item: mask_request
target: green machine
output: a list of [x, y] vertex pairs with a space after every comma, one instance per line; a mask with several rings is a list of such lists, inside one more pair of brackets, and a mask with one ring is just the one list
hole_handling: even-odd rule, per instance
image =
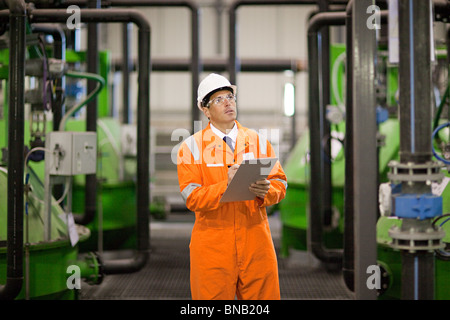
[[[136, 170], [136, 162], [135, 155], [126, 152], [122, 144], [123, 131], [136, 138], [134, 125], [123, 125], [116, 119], [110, 117], [108, 84], [106, 80], [110, 71], [110, 53], [102, 50], [99, 54], [100, 75], [97, 79], [103, 80], [101, 88], [95, 93], [98, 97], [98, 110], [99, 118], [97, 122], [98, 158], [98, 173], [97, 177], [100, 192], [97, 197], [101, 216], [97, 215], [85, 226], [91, 231], [91, 235], [81, 246], [82, 251], [96, 250], [98, 246], [97, 242], [99, 231], [103, 238], [103, 246], [105, 250], [111, 249], [128, 248], [134, 246], [134, 228], [136, 224], [135, 209], [135, 193], [134, 174]], [[81, 72], [67, 72], [67, 95], [66, 100], [76, 107], [77, 103], [81, 107], [87, 104], [89, 96], [82, 102], [82, 98], [85, 90], [83, 81], [89, 79], [89, 74]], [[84, 176], [76, 175], [73, 182], [73, 212], [80, 215], [84, 210]], [[48, 121], [38, 124], [25, 121], [25, 141], [32, 141], [31, 131], [36, 126], [41, 126], [40, 130], [45, 130], [46, 134], [52, 131], [52, 123]], [[77, 119], [75, 112], [73, 117], [68, 117], [63, 130], [81, 132], [85, 131], [85, 121]], [[66, 63], [75, 66], [83, 65], [87, 53], [66, 50]], [[30, 162], [30, 166], [35, 169], [38, 176], [44, 180], [44, 161], [40, 162]], [[3, 119], [0, 124], [6, 132], [7, 128]], [[5, 49], [4, 62], [8, 59], [8, 51]], [[6, 147], [6, 141], [2, 146]]]
[[[280, 216], [282, 224], [281, 254], [288, 257], [291, 250], [311, 250], [309, 245], [310, 237], [309, 187], [310, 183], [309, 143], [309, 132], [307, 131], [300, 137], [283, 166], [287, 176], [289, 187], [284, 200], [279, 204]], [[327, 118], [336, 121], [332, 122], [330, 142], [332, 154], [328, 155], [331, 162], [333, 214], [330, 223], [323, 229], [323, 246], [328, 249], [343, 249], [344, 219], [344, 202], [345, 166], [344, 148], [345, 128], [343, 117], [338, 114], [344, 91], [345, 77], [344, 63], [345, 47], [339, 44], [330, 46], [331, 102], [330, 112], [337, 112], [337, 115]], [[391, 216], [387, 213], [379, 216], [376, 228], [377, 234], [377, 261], [381, 271], [381, 287], [378, 291], [378, 299], [400, 299], [401, 295], [402, 263], [401, 251], [392, 247], [393, 240], [390, 235], [390, 231], [401, 226], [402, 220]], [[390, 162], [399, 158], [399, 122], [395, 115], [388, 116], [380, 110], [378, 125], [379, 136], [382, 137], [378, 150], [379, 184], [390, 184], [388, 176]], [[448, 289], [450, 285], [450, 255], [448, 251], [450, 240], [450, 225], [448, 216], [444, 215], [434, 221], [446, 235], [442, 240], [444, 248], [436, 251], [435, 268], [435, 298], [439, 300], [450, 300], [450, 293]], [[384, 63], [385, 105], [390, 106], [397, 106], [398, 77], [397, 67], [386, 64], [386, 55], [380, 55], [381, 64]], [[450, 212], [450, 188], [446, 187], [447, 179], [450, 175], [444, 166], [442, 170], [446, 177], [441, 185], [443, 202], [443, 213]], [[446, 128], [439, 133], [439, 140], [448, 146], [450, 131]], [[447, 101], [448, 88], [445, 95], [439, 98], [440, 104], [437, 110], [437, 121], [444, 105]], [[445, 59], [444, 55], [438, 58]]]
[[[26, 114], [24, 124], [24, 137], [26, 160], [24, 182], [25, 194], [23, 219], [24, 223], [24, 245], [23, 260], [24, 274], [22, 287], [15, 299], [77, 299], [81, 278], [89, 284], [100, 284], [104, 274], [117, 273], [115, 261], [102, 262], [102, 257], [93, 251], [100, 249], [104, 250], [127, 249], [135, 246], [137, 224], [136, 211], [136, 154], [133, 150], [133, 142], [121, 143], [125, 134], [137, 140], [136, 126], [122, 124], [111, 116], [107, 80], [110, 72], [110, 56], [108, 52], [99, 52], [100, 76], [80, 71], [86, 58], [86, 53], [67, 50], [64, 63], [52, 58], [53, 50], [45, 48], [43, 44], [27, 25], [26, 72], [31, 88], [24, 101], [32, 106]], [[0, 161], [0, 267], [0, 285], [7, 283], [7, 262], [9, 255], [7, 248], [7, 239], [8, 131], [8, 124], [9, 49], [0, 50], [0, 77], [3, 81], [4, 102], [0, 110], [0, 147], [2, 154]], [[68, 110], [62, 119], [59, 130], [52, 129], [52, 121], [46, 118], [45, 105], [42, 101], [42, 79], [47, 76], [48, 84], [59, 76], [42, 73], [51, 64], [52, 71], [59, 70], [66, 76], [68, 86], [49, 90], [47, 98], [56, 99], [58, 89], [67, 90], [66, 103]], [[99, 213], [85, 225], [76, 224], [73, 218], [84, 213], [83, 199], [85, 187], [84, 172], [75, 172], [85, 166], [83, 162], [75, 159], [89, 158], [98, 182], [97, 204]], [[93, 97], [98, 97], [98, 111], [97, 130], [93, 145], [75, 139], [85, 133], [85, 122], [78, 114]], [[54, 170], [66, 170], [67, 159], [74, 159], [66, 181], [54, 174]], [[86, 80], [95, 80], [98, 84], [94, 91], [85, 94], [84, 89]], [[141, 265], [131, 265], [129, 269], [119, 272], [133, 272]], [[70, 138], [59, 142], [67, 132]], [[53, 170], [49, 175], [47, 166]], [[136, 261], [142, 263], [141, 255]], [[30, 70], [28, 63], [35, 66]], [[63, 70], [63, 65], [71, 70]], [[68, 146], [61, 143], [71, 142]], [[61, 185], [63, 190], [56, 190]]]
[[[121, 141], [121, 126], [116, 119], [104, 117], [97, 120], [98, 127], [97, 131], [99, 151], [98, 153], [97, 176], [99, 183], [97, 199], [98, 206], [97, 213], [92, 221], [86, 225], [92, 233], [92, 237], [81, 246], [81, 251], [98, 249], [98, 238], [102, 236], [103, 248], [107, 250], [135, 247], [136, 201], [134, 177], [136, 170], [136, 157], [123, 155]], [[73, 212], [78, 213], [84, 212], [84, 188], [85, 180], [83, 176], [75, 176], [73, 196], [74, 200]], [[67, 123], [67, 130], [72, 131], [84, 131], [85, 122], [73, 120]]]
[[[136, 141], [137, 137], [136, 124], [124, 124], [111, 116], [109, 85], [106, 81], [98, 94], [98, 109], [97, 132], [98, 149], [97, 178], [98, 182], [97, 213], [87, 225], [93, 236], [81, 245], [81, 250], [85, 251], [103, 249], [107, 250], [126, 249], [135, 247], [136, 239], [136, 193], [135, 177], [136, 167]], [[74, 187], [73, 192], [74, 204], [73, 208], [74, 212], [80, 214], [84, 212], [85, 180], [83, 176], [77, 176], [74, 180]], [[99, 56], [99, 62], [100, 76], [106, 80], [111, 70], [111, 58], [108, 51], [100, 51]], [[85, 62], [87, 53], [67, 50], [66, 61], [73, 65], [79, 65]], [[66, 130], [80, 132], [85, 131], [86, 121], [72, 118], [66, 122]], [[157, 200], [150, 203], [150, 211], [153, 216], [160, 219], [165, 217], [165, 205]], [[80, 85], [72, 81], [72, 94], [73, 100], [80, 92]]]
[[[98, 91], [97, 144], [98, 148], [97, 159], [97, 214], [86, 224], [92, 235], [87, 241], [80, 245], [82, 251], [96, 250], [101, 249], [117, 249], [134, 245], [136, 219], [135, 214], [135, 193], [134, 174], [136, 166], [135, 156], [126, 153], [121, 140], [124, 127], [117, 119], [111, 118], [109, 86], [107, 82], [110, 70], [110, 55], [108, 51], [100, 51], [99, 56], [99, 69], [100, 75], [105, 81], [103, 87]], [[77, 216], [84, 212], [85, 180], [83, 176], [79, 175], [74, 177], [73, 198], [73, 211]], [[73, 100], [72, 104], [77, 104], [83, 86], [78, 79], [71, 77], [66, 80], [77, 80], [68, 83], [68, 100]], [[75, 66], [83, 65], [86, 60], [86, 52], [78, 52], [66, 50], [66, 63]], [[80, 132], [84, 131], [86, 126], [85, 121], [72, 118], [68, 118], [64, 130]], [[133, 133], [132, 128], [127, 131]], [[135, 139], [131, 144], [136, 143]]]
[[[25, 197], [24, 234], [24, 284], [20, 293], [16, 298], [21, 299], [73, 299], [77, 297], [78, 291], [70, 288], [71, 283], [67, 280], [72, 274], [71, 268], [78, 268], [80, 279], [84, 279], [93, 284], [101, 282], [100, 266], [94, 252], [80, 255], [78, 245], [72, 245], [67, 224], [67, 216], [54, 198], [51, 210], [52, 225], [50, 239], [44, 241], [44, 205], [42, 199], [44, 199], [44, 185], [32, 168], [27, 174], [28, 190]], [[7, 170], [0, 166], [0, 221], [6, 221]], [[6, 247], [0, 246], [0, 283], [5, 283]], [[79, 243], [86, 241], [90, 236], [90, 231], [86, 227], [78, 225], [74, 231], [78, 234]], [[0, 223], [0, 239], [6, 239], [6, 223]]]
[[[41, 157], [45, 149], [43, 142], [45, 135], [51, 131], [51, 123], [45, 119], [45, 113], [36, 107], [39, 103], [39, 97], [33, 93], [40, 91], [39, 84], [35, 89], [31, 88], [26, 98], [32, 106], [30, 110], [30, 117], [24, 121], [24, 140], [27, 147], [29, 142], [31, 147], [25, 149], [24, 190], [23, 235], [24, 251], [19, 254], [23, 263], [24, 274], [22, 286], [15, 299], [77, 299], [80, 286], [81, 279], [91, 284], [100, 284], [103, 276], [99, 256], [93, 252], [80, 253], [80, 244], [91, 238], [91, 232], [87, 227], [75, 224], [71, 218], [72, 214], [63, 210], [61, 204], [71, 192], [67, 182], [65, 192], [57, 201], [46, 188], [45, 163]], [[9, 109], [8, 103], [8, 90], [9, 49], [2, 50], [1, 76], [6, 87], [0, 120], [2, 158], [0, 164], [0, 248], [0, 284], [5, 284], [7, 280], [7, 258], [9, 254], [7, 244], [8, 198], [8, 177], [9, 167], [7, 161], [7, 152], [8, 128], [11, 124], [7, 122]], [[31, 72], [29, 68], [26, 73], [31, 73], [30, 78], [41, 78], [32, 70], [39, 70], [43, 65], [42, 52], [34, 44], [27, 47], [26, 61], [31, 61]], [[30, 40], [33, 44], [33, 37], [30, 33]], [[69, 76], [77, 74], [68, 72]], [[46, 201], [48, 193], [51, 197]]]

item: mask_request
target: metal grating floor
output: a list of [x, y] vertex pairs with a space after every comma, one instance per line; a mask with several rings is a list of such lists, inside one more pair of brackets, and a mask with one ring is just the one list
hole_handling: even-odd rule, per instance
[[[178, 221], [160, 222], [151, 222], [151, 247], [152, 251], [147, 266], [138, 272], [130, 274], [112, 275], [107, 275], [101, 284], [93, 286], [83, 283], [80, 292], [80, 300], [191, 300], [189, 284], [189, 240], [193, 222], [185, 217]], [[345, 287], [341, 272], [329, 272], [309, 253], [295, 251], [287, 258], [278, 258], [281, 296], [282, 300], [314, 300], [318, 299], [329, 300], [347, 300], [354, 299], [354, 295]], [[275, 246], [278, 252], [279, 247], [278, 218], [271, 218], [271, 225]]]

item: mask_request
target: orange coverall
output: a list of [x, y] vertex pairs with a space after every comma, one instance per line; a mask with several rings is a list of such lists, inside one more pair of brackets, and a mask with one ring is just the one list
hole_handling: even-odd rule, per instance
[[236, 298], [248, 300], [271, 300], [280, 299], [277, 259], [270, 231], [265, 207], [278, 203], [285, 197], [287, 183], [285, 173], [278, 161], [267, 178], [271, 183], [270, 188], [263, 201], [255, 196], [255, 200], [224, 203], [218, 202], [227, 188], [227, 167], [235, 163], [240, 164], [244, 158], [260, 158], [276, 156], [270, 142], [265, 138], [261, 139], [257, 132], [243, 127], [236, 121], [238, 128], [238, 134], [234, 153], [211, 129], [210, 125], [186, 139], [178, 149], [177, 166], [180, 189], [188, 209], [195, 212], [195, 222], [192, 232], [190, 246], [190, 278], [192, 299], [211, 299], [232, 300]]

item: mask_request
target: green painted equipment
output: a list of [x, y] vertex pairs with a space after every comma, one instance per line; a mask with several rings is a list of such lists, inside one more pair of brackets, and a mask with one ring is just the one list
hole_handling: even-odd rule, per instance
[[[26, 194], [25, 200], [24, 227], [24, 250], [23, 254], [24, 268], [24, 280], [22, 289], [16, 299], [76, 299], [77, 291], [70, 288], [67, 283], [69, 276], [68, 270], [69, 266], [77, 266], [80, 271], [80, 278], [92, 283], [101, 283], [100, 267], [94, 254], [90, 253], [83, 257], [79, 256], [78, 245], [72, 246], [69, 236], [68, 227], [65, 221], [66, 215], [54, 199], [51, 211], [51, 241], [44, 241], [44, 207], [43, 203], [44, 193], [44, 186], [34, 171], [29, 168], [29, 190]], [[0, 283], [4, 284], [6, 280], [6, 223], [0, 223]], [[6, 221], [7, 170], [0, 167], [0, 221]], [[77, 226], [76, 231], [79, 237], [79, 242], [86, 241], [90, 236], [90, 231], [86, 227]]]
[[[98, 152], [97, 178], [99, 182], [98, 199], [98, 211], [93, 220], [86, 226], [92, 231], [92, 237], [81, 246], [81, 251], [97, 249], [97, 237], [102, 236], [105, 249], [115, 249], [135, 247], [136, 206], [135, 185], [134, 180], [136, 169], [136, 157], [123, 155], [121, 139], [121, 126], [118, 121], [112, 118], [102, 118], [97, 120]], [[84, 181], [83, 176], [75, 176], [74, 181], [73, 204], [73, 212], [80, 214], [84, 209]], [[74, 120], [68, 122], [67, 127], [68, 131], [84, 131], [85, 122]]]
[[[309, 138], [308, 133], [305, 133], [297, 143], [284, 165], [284, 169], [286, 173], [289, 185], [285, 198], [279, 205], [282, 224], [283, 228], [282, 233], [282, 254], [286, 256], [289, 255], [289, 249], [308, 250], [307, 238], [308, 226], [309, 206], [309, 195], [308, 191], [309, 185], [309, 165], [308, 160]], [[333, 190], [333, 200], [335, 213], [334, 220], [334, 226], [325, 232], [324, 237], [325, 246], [329, 248], [342, 248], [343, 221], [344, 199], [343, 191], [345, 179], [345, 161], [343, 158], [343, 145], [337, 141], [332, 150], [333, 156], [332, 172]], [[397, 156], [398, 148], [398, 122], [394, 119], [390, 119], [380, 125], [380, 133], [386, 137], [386, 143], [380, 150], [380, 176], [386, 177], [388, 169], [387, 165], [389, 161]], [[343, 126], [339, 126], [337, 131], [331, 133], [337, 140], [340, 135], [342, 138], [344, 130]]]
[[[99, 233], [103, 242], [103, 249], [108, 250], [130, 248], [135, 247], [136, 205], [135, 187], [136, 157], [124, 155], [121, 139], [121, 131], [123, 127], [115, 118], [102, 118], [97, 121], [98, 150], [97, 161], [97, 178], [99, 182], [98, 195], [98, 213], [91, 222], [85, 226], [92, 232], [90, 237], [79, 246], [82, 252], [97, 250]], [[84, 210], [84, 175], [78, 175], [73, 178], [73, 214], [81, 214]], [[68, 131], [85, 131], [85, 120], [70, 119], [65, 126]], [[44, 182], [44, 161], [39, 162], [30, 162], [30, 166], [33, 168], [40, 180]], [[25, 125], [25, 141], [30, 141], [29, 124], [26, 120]], [[49, 132], [52, 124], [47, 123], [46, 127]], [[160, 210], [157, 208], [152, 211]]]
[[[80, 277], [93, 285], [101, 282], [103, 273], [99, 257], [91, 251], [97, 248], [99, 228], [102, 228], [104, 249], [118, 248], [135, 246], [136, 223], [135, 184], [132, 177], [136, 170], [135, 157], [122, 158], [120, 143], [120, 124], [113, 119], [103, 118], [98, 120], [99, 126], [98, 132], [99, 152], [98, 164], [99, 172], [99, 184], [103, 187], [98, 195], [102, 216], [98, 216], [87, 226], [76, 225], [80, 240], [74, 247], [70, 243], [64, 218], [59, 216], [64, 213], [56, 202], [52, 208], [52, 241], [43, 241], [43, 229], [42, 206], [38, 199], [43, 199], [44, 161], [36, 162], [29, 161], [29, 179], [32, 191], [29, 192], [28, 213], [23, 216], [28, 225], [27, 230], [33, 230], [26, 234], [24, 258], [24, 269], [26, 273], [22, 290], [16, 299], [75, 299], [77, 291], [69, 288], [67, 280], [70, 275], [67, 267], [76, 266], [80, 269]], [[5, 283], [6, 267], [6, 185], [6, 168], [0, 183], [4, 199], [0, 199], [0, 284]], [[84, 181], [82, 176], [74, 176], [73, 212], [84, 212], [79, 204], [84, 196]], [[6, 148], [8, 131], [8, 108], [6, 94], [0, 121], [0, 149]], [[85, 123], [81, 120], [68, 119], [65, 127], [80, 131], [85, 131]], [[108, 53], [100, 53], [101, 73], [108, 74], [109, 58]], [[26, 120], [24, 126], [24, 140], [26, 145], [31, 140], [30, 123]], [[104, 87], [99, 96], [101, 106], [108, 106], [108, 93]], [[85, 54], [71, 52], [67, 61], [73, 63], [84, 58]], [[48, 122], [43, 126], [46, 132], [51, 131], [52, 124]], [[104, 107], [98, 109], [102, 115], [108, 114], [109, 110]], [[2, 50], [6, 52], [4, 60], [8, 60], [9, 50]], [[8, 69], [7, 64], [3, 63], [3, 69]], [[10, 83], [5, 81], [6, 87]]]
[[[283, 166], [286, 173], [289, 186], [285, 199], [278, 205], [282, 224], [282, 243], [281, 252], [282, 256], [288, 256], [291, 250], [313, 251], [310, 246], [310, 217], [316, 212], [309, 212], [310, 204], [310, 180], [311, 176], [309, 158], [309, 132], [305, 132], [297, 142]], [[327, 155], [327, 160], [331, 161], [332, 183], [332, 195], [333, 215], [330, 224], [323, 229], [323, 246], [328, 249], [341, 249], [343, 242], [344, 228], [343, 224], [344, 214], [344, 205], [345, 163], [344, 152], [345, 126], [343, 121], [337, 121], [332, 124], [330, 143], [331, 143], [331, 155]], [[401, 295], [402, 263], [401, 253], [391, 247], [392, 240], [388, 234], [390, 229], [401, 224], [400, 218], [380, 216], [377, 223], [377, 249], [378, 263], [382, 271], [381, 289], [379, 289], [379, 299], [400, 299]], [[383, 139], [379, 140], [378, 159], [379, 177], [379, 183], [388, 182], [389, 162], [398, 159], [400, 141], [399, 122], [397, 118], [392, 117], [379, 122], [378, 129], [380, 135]], [[443, 241], [447, 251], [435, 251], [435, 298], [439, 300], [450, 300], [450, 271], [449, 264], [450, 222], [444, 216], [438, 221], [446, 235]], [[342, 56], [346, 49], [339, 45], [330, 47], [332, 84], [331, 93], [333, 107], [338, 107], [343, 102], [342, 93], [345, 89], [345, 80], [339, 65], [343, 61]], [[386, 92], [384, 104], [390, 107], [397, 107], [398, 81], [398, 71], [396, 67], [386, 65], [385, 85]], [[446, 187], [442, 195], [443, 199], [443, 212], [450, 212], [450, 188]], [[448, 88], [438, 111], [439, 113], [448, 93]], [[441, 140], [448, 140], [448, 129], [445, 137], [441, 136]]]

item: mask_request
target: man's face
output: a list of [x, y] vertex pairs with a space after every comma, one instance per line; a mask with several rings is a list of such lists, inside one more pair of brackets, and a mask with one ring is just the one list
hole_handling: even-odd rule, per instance
[[214, 125], [227, 125], [234, 122], [236, 119], [237, 114], [236, 109], [236, 103], [232, 93], [228, 90], [222, 90], [215, 93], [211, 96], [209, 104], [209, 108], [202, 108], [206, 118], [207, 116]]

